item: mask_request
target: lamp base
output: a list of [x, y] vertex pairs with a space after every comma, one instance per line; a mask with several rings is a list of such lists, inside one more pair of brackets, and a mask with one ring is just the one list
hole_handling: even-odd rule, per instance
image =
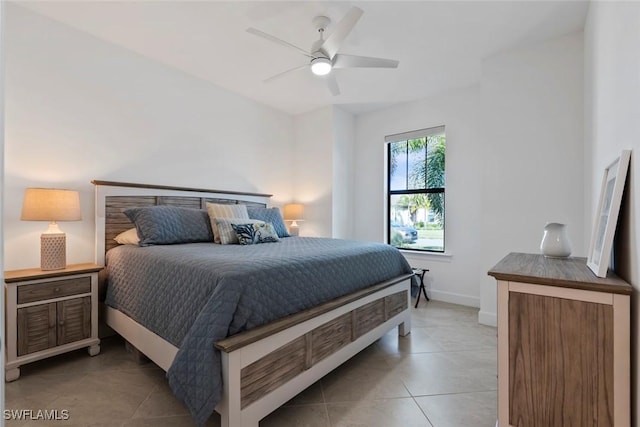
[[66, 268], [66, 237], [65, 233], [43, 233], [41, 236], [41, 270], [58, 270]]
[[298, 237], [299, 235], [299, 227], [297, 226], [293, 226], [293, 223], [289, 228], [289, 233], [291, 236]]

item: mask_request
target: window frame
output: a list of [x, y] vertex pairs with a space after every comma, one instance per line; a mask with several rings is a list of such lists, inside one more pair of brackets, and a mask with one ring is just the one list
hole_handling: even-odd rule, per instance
[[[412, 139], [426, 138], [430, 136], [444, 134], [446, 143], [445, 125], [438, 126], [392, 135], [386, 136], [385, 139], [387, 163], [386, 178], [386, 199], [387, 203], [386, 216], [386, 224], [387, 226], [386, 239], [387, 244], [391, 245], [391, 234], [392, 230], [391, 223], [391, 196], [398, 195], [431, 194], [443, 194], [443, 204], [445, 207], [442, 222], [443, 235], [442, 240], [442, 250], [396, 247], [397, 249], [421, 253], [442, 254], [446, 254], [446, 179], [443, 187], [417, 189], [391, 190], [391, 164], [392, 160], [391, 147], [391, 143], [406, 142]], [[409, 169], [408, 167], [409, 159], [407, 154], [407, 180], [409, 175]], [[445, 156], [445, 167], [444, 169], [446, 177], [446, 153]], [[425, 169], [428, 158], [425, 154]], [[409, 187], [408, 182], [406, 187]]]

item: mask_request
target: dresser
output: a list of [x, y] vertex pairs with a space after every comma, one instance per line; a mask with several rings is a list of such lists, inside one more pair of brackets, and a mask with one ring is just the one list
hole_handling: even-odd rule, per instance
[[497, 279], [498, 351], [498, 415], [500, 427], [558, 427], [571, 426], [630, 427], [630, 298], [633, 287], [610, 272], [606, 278], [599, 278], [587, 267], [585, 258], [549, 258], [536, 254], [510, 253], [487, 273]]
[[98, 272], [103, 268], [95, 264], [75, 264], [60, 270], [44, 271], [40, 269], [11, 270], [5, 272], [6, 318], [6, 350], [5, 381], [12, 381], [19, 378], [21, 365], [55, 355], [85, 347], [91, 356], [97, 355], [100, 351], [97, 320], [97, 296]]

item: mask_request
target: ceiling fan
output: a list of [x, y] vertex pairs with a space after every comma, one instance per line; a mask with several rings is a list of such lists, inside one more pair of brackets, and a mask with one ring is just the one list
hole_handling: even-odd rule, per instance
[[331, 71], [340, 68], [398, 68], [399, 61], [394, 60], [337, 53], [340, 47], [363, 14], [363, 10], [357, 7], [352, 7], [349, 11], [336, 25], [332, 33], [325, 39], [323, 33], [332, 20], [325, 16], [316, 16], [312, 21], [319, 33], [319, 39], [313, 43], [309, 51], [254, 28], [248, 28], [247, 32], [281, 45], [295, 50], [309, 58], [309, 63], [284, 71], [263, 81], [269, 82], [295, 71], [310, 68], [313, 74], [324, 77], [329, 89], [334, 96], [339, 95], [340, 91], [335, 76]]

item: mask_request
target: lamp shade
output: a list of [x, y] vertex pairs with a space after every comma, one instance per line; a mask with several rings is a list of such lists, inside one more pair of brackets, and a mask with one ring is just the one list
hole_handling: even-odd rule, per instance
[[284, 206], [284, 219], [290, 221], [298, 221], [303, 220], [304, 216], [304, 206], [301, 204], [288, 204]]
[[27, 188], [25, 192], [21, 217], [21, 220], [28, 221], [77, 221], [82, 219], [78, 192], [71, 190], [39, 188]]

